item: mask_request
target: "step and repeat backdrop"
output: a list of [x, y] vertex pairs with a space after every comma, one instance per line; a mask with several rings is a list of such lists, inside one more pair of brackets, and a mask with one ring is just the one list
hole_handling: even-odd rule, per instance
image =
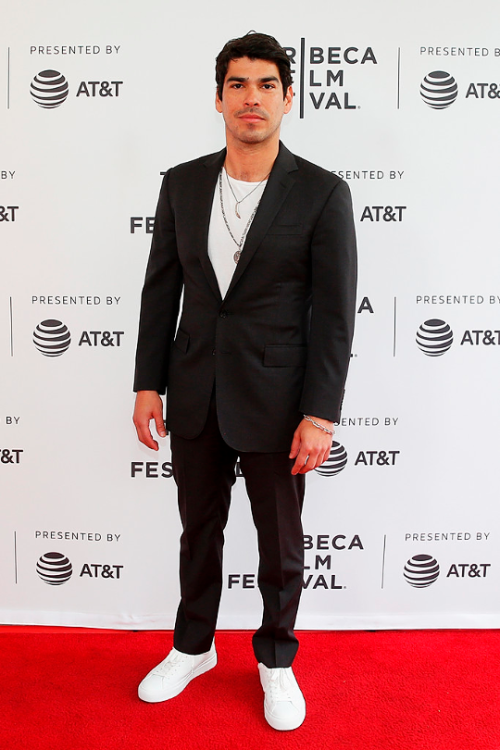
[[[500, 8], [494, 0], [465, 3], [352, 0], [349, 4], [291, 2], [283, 11], [256, 0], [248, 12], [224, 0], [211, 5], [146, 0], [129, 8], [118, 2], [48, 0], [44, 5], [31, 1], [4, 9], [0, 40], [0, 238], [2, 265], [0, 280], [0, 510], [1, 622], [146, 629], [172, 627], [178, 598], [177, 553], [180, 532], [168, 437], [156, 454], [138, 444], [131, 421], [133, 364], [140, 296], [162, 174], [173, 165], [223, 147], [223, 124], [214, 107], [214, 59], [224, 42], [253, 28], [271, 33], [286, 47], [294, 70], [295, 104], [283, 124], [282, 137], [289, 149], [341, 176], [351, 187], [359, 242], [360, 275], [356, 333], [342, 418], [328, 462], [309, 476], [304, 518], [306, 567], [299, 628], [500, 627], [500, 543], [498, 465], [500, 330], [500, 277], [498, 211], [500, 80]], [[221, 628], [254, 628], [261, 619], [261, 603], [256, 581], [257, 546], [243, 480], [239, 471], [226, 540]]]

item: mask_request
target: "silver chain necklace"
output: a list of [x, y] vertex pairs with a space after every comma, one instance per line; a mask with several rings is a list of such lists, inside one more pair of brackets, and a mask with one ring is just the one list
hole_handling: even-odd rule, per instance
[[240, 200], [238, 200], [235, 194], [228, 175], [227, 171], [224, 166], [224, 171], [225, 171], [228, 184], [234, 199], [235, 199], [235, 211], [237, 218], [242, 218], [238, 210], [239, 205], [255, 191], [256, 191], [269, 176], [269, 174], [264, 177], [251, 191]]
[[222, 188], [222, 169], [219, 175], [219, 191], [221, 210], [224, 221], [229, 234], [236, 245], [238, 249], [233, 256], [233, 261], [237, 264], [241, 256], [242, 248], [251, 224], [254, 218], [260, 203], [260, 198], [252, 213], [243, 232], [239, 242], [237, 241], [232, 232], [227, 219], [224, 207]]

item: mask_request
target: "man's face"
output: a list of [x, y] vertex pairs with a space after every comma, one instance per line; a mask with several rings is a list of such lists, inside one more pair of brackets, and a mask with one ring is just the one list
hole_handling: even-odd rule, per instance
[[225, 121], [227, 139], [246, 144], [259, 143], [279, 136], [279, 129], [283, 115], [291, 110], [293, 94], [291, 86], [284, 96], [278, 68], [275, 63], [265, 60], [244, 57], [230, 61], [223, 87], [222, 100], [216, 95], [216, 107], [218, 112], [222, 113]]

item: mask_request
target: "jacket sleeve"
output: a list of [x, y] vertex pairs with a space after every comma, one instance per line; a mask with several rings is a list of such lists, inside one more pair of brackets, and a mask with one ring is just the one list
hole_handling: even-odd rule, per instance
[[315, 227], [311, 245], [312, 303], [307, 362], [300, 408], [303, 413], [333, 421], [339, 421], [351, 350], [354, 328], [357, 270], [356, 242], [351, 198], [348, 185], [341, 180], [330, 193]]
[[170, 350], [176, 327], [183, 281], [182, 269], [177, 252], [175, 225], [175, 219], [169, 196], [169, 182], [171, 175], [170, 169], [164, 177], [157, 207], [151, 248], [142, 295], [134, 384], [134, 391], [145, 390], [154, 390], [164, 394], [166, 389]]

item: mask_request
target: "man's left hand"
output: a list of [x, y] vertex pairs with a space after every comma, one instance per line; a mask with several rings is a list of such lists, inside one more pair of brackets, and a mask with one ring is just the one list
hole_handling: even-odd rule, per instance
[[[289, 458], [296, 459], [291, 474], [296, 474], [300, 473], [304, 474], [320, 466], [329, 457], [333, 436], [314, 426], [310, 421], [303, 419], [298, 426], [294, 434]], [[315, 421], [321, 424], [326, 428], [333, 431], [333, 422], [328, 421], [320, 418], [311, 417]]]

